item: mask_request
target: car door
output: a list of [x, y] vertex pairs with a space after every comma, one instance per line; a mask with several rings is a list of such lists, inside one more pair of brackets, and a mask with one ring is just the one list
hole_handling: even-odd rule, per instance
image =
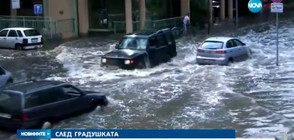
[[157, 60], [156, 47], [157, 41], [156, 36], [152, 36], [154, 37], [149, 38], [148, 45], [147, 49], [148, 55], [151, 65], [155, 65], [157, 64]]
[[18, 36], [16, 31], [14, 30], [10, 30], [7, 37], [7, 47], [10, 48], [15, 48], [15, 44], [19, 42], [18, 40]]
[[240, 41], [241, 40], [235, 39], [234, 40], [234, 41], [237, 46], [239, 50], [239, 57], [242, 59], [246, 59], [244, 58], [248, 57], [248, 52], [249, 54], [248, 50], [249, 51], [245, 44]]
[[167, 47], [168, 45], [167, 49], [167, 53], [170, 57], [174, 57], [176, 54], [176, 47], [174, 38], [171, 32], [169, 31], [168, 31], [164, 33], [164, 36], [167, 42]]
[[67, 109], [69, 113], [78, 112], [78, 111], [82, 111], [88, 107], [90, 103], [83, 97], [87, 96], [82, 91], [75, 87], [71, 85], [65, 85], [61, 87], [63, 91], [65, 96], [64, 105]]
[[161, 63], [166, 61], [167, 60], [168, 44], [166, 39], [163, 34], [164, 33], [159, 33], [157, 36], [157, 38], [156, 53], [158, 57], [157, 58], [158, 63]]
[[7, 45], [7, 38], [8, 30], [2, 30], [0, 33], [0, 47], [1, 47], [5, 48]]
[[44, 119], [54, 119], [54, 120], [61, 116], [61, 113], [62, 115], [63, 111], [66, 111], [62, 103], [58, 103], [57, 100], [56, 94], [58, 94], [58, 91], [54, 88], [49, 88], [47, 89], [43, 89], [39, 91], [34, 92], [29, 94], [26, 94], [24, 98], [24, 110], [27, 115], [28, 120], [42, 121], [40, 120], [49, 121]]
[[238, 61], [238, 58], [240, 50], [239, 49], [233, 40], [229, 40], [229, 42], [228, 40], [226, 45], [227, 51], [227, 56], [228, 54], [227, 58], [232, 58], [235, 60], [233, 61]]

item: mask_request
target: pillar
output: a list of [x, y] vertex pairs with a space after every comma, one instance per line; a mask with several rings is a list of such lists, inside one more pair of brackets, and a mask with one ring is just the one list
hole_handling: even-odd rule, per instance
[[220, 3], [220, 14], [221, 20], [224, 20], [225, 18], [225, 0], [221, 0]]
[[77, 36], [79, 31], [78, 30], [78, 22], [77, 19], [78, 21], [78, 16], [76, 15], [78, 15], [77, 11], [78, 11], [77, 7], [78, 9], [77, 4], [77, 0], [71, 0], [72, 14], [74, 21], [74, 36]]
[[190, 0], [181, 0], [181, 16], [184, 16], [188, 13], [190, 13]]
[[78, 0], [78, 15], [79, 19], [78, 17], [79, 32], [82, 34], [87, 34], [89, 30], [89, 23], [88, 8], [88, 0]]
[[125, 0], [125, 13], [126, 29], [126, 33], [132, 33], [133, 31], [132, 11], [132, 0]]
[[140, 28], [143, 29], [144, 29], [145, 25], [146, 17], [146, 5], [145, 0], [139, 0], [139, 4], [140, 18]]
[[48, 17], [48, 0], [43, 0], [43, 15], [44, 17]]
[[233, 6], [233, 0], [228, 0], [228, 16], [231, 21], [233, 18], [233, 9], [234, 11]]

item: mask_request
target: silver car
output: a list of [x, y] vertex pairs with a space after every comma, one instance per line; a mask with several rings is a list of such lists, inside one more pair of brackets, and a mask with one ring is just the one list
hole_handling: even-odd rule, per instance
[[12, 74], [6, 70], [4, 69], [0, 66], [0, 88], [10, 83], [14, 83], [13, 82]]
[[235, 38], [227, 37], [213, 37], [205, 40], [203, 44], [197, 49], [197, 63], [200, 64], [210, 64], [227, 65], [236, 61], [240, 61], [246, 59], [250, 54], [249, 48], [246, 45], [246, 44]]

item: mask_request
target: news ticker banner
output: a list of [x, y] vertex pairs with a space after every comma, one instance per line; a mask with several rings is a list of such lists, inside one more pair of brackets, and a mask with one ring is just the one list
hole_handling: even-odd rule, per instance
[[[27, 130], [17, 130], [17, 139], [40, 139], [63, 140], [77, 139], [81, 140], [85, 139], [100, 140], [128, 139], [133, 139], [131, 140], [139, 139], [143, 139], [162, 140], [171, 138], [175, 140], [190, 139], [188, 140], [199, 139], [211, 140], [216, 139], [236, 139], [236, 134], [235, 130], [210, 130], [206, 129], [202, 130], [190, 130], [192, 129], [186, 130], [97, 130], [75, 129], [65, 129], [39, 130], [25, 129]], [[266, 139], [269, 140], [275, 140], [273, 139]]]

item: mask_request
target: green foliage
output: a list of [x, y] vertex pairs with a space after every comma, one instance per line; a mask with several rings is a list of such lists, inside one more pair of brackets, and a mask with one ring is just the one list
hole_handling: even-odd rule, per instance
[[163, 1], [161, 0], [146, 0], [147, 4], [146, 3], [146, 7], [151, 14], [155, 16], [159, 16], [160, 17], [162, 13]]
[[200, 23], [201, 22], [205, 22], [205, 20], [208, 14], [208, 0], [190, 0], [190, 4], [191, 20], [193, 26], [194, 24], [194, 26]]

